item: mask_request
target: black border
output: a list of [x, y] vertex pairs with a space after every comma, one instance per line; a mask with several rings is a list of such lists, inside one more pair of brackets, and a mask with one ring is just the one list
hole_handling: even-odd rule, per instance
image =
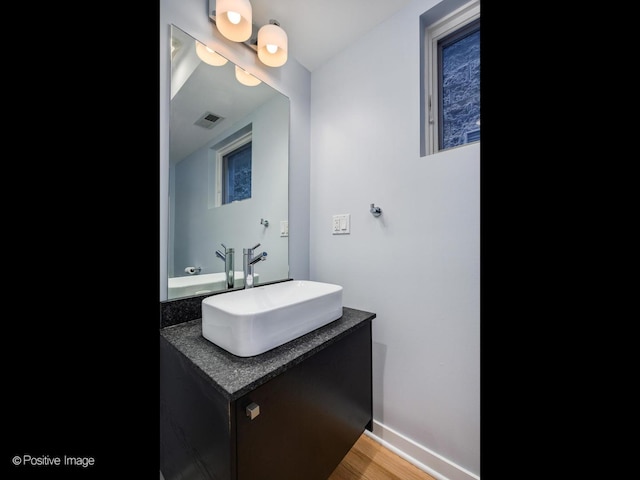
[[[116, 478], [124, 476], [158, 479], [159, 473], [159, 355], [158, 344], [159, 310], [159, 53], [154, 39], [159, 39], [159, 5], [138, 12], [105, 10], [98, 4], [81, 7], [60, 5], [45, 12], [23, 12], [29, 29], [12, 64], [12, 105], [3, 110], [7, 120], [6, 137], [20, 153], [5, 163], [5, 245], [9, 253], [5, 267], [16, 275], [4, 300], [3, 371], [5, 417], [3, 468], [6, 478], [45, 476]], [[88, 467], [14, 466], [12, 458], [26, 455], [40, 458], [70, 456], [93, 458], [96, 464]], [[134, 37], [150, 39], [148, 51], [137, 48], [134, 59], [127, 46]], [[26, 143], [26, 138], [39, 138], [37, 144]]]

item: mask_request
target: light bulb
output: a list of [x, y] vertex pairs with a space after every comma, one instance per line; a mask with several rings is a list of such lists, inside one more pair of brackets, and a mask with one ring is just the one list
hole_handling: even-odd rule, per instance
[[241, 20], [241, 16], [239, 13], [232, 11], [228, 11], [227, 14], [228, 19], [231, 23], [235, 25], [239, 24]]
[[198, 56], [201, 60], [209, 65], [214, 66], [221, 66], [227, 63], [228, 60], [207, 46], [203, 44], [196, 40], [196, 52]]
[[258, 30], [257, 47], [258, 57], [261, 62], [267, 66], [276, 67], [282, 66], [287, 60], [288, 41], [286, 32], [272, 19], [271, 23], [263, 26]]
[[229, 40], [236, 42], [244, 42], [250, 38], [252, 33], [252, 9], [250, 0], [215, 0], [215, 10], [217, 14], [215, 22], [217, 28], [222, 35]]
[[235, 65], [235, 75], [237, 80], [241, 83], [247, 86], [256, 86], [262, 82], [257, 78], [237, 65]]

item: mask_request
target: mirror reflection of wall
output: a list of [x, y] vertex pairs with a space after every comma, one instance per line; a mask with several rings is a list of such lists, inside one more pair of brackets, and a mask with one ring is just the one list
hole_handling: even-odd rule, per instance
[[[210, 274], [224, 274], [226, 264], [216, 254], [216, 250], [224, 251], [222, 245], [235, 250], [235, 270], [242, 273], [242, 250], [260, 244], [256, 252], [268, 252], [267, 261], [260, 262], [255, 268], [258, 283], [288, 278], [288, 234], [281, 234], [281, 222], [288, 222], [289, 107], [289, 99], [264, 83], [253, 86], [242, 85], [236, 78], [235, 66], [231, 61], [217, 67], [201, 61], [196, 52], [196, 40], [172, 25], [172, 69], [170, 113], [169, 232], [169, 253], [168, 264], [169, 288], [168, 299], [225, 289], [226, 283], [200, 285], [191, 289], [172, 288], [172, 279], [196, 283]], [[199, 273], [191, 275], [184, 270], [189, 267], [200, 268]], [[233, 287], [244, 285], [240, 280]]]

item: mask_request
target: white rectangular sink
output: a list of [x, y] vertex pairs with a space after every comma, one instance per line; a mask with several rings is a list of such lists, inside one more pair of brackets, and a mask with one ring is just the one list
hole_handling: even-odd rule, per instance
[[[226, 276], [224, 272], [201, 274], [168, 278], [168, 299], [177, 298], [186, 296], [197, 295], [215, 292], [226, 289]], [[244, 275], [242, 271], [234, 271], [234, 288], [244, 286]], [[259, 275], [254, 274], [254, 281], [258, 283]]]
[[342, 286], [320, 282], [294, 280], [225, 293], [208, 297], [202, 301], [202, 335], [211, 342], [233, 354], [242, 357], [255, 356], [288, 342], [342, 317]]

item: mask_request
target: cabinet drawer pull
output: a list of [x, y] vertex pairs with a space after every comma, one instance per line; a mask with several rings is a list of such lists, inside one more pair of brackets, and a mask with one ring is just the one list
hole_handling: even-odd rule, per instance
[[255, 403], [250, 403], [246, 408], [246, 416], [251, 418], [250, 419], [252, 420], [257, 417], [260, 413], [260, 406]]

